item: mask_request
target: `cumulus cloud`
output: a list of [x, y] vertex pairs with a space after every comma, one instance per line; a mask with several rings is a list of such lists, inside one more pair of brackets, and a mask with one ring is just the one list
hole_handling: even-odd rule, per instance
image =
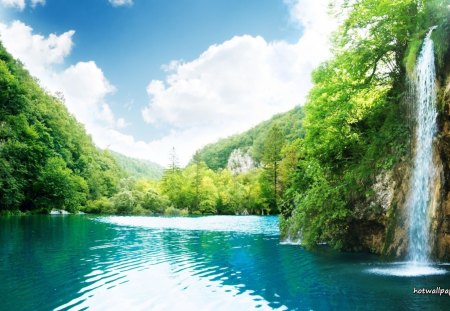
[[38, 4], [43, 5], [45, 5], [46, 1], [47, 0], [31, 0], [31, 4], [33, 8], [34, 7], [38, 5]]
[[[17, 8], [17, 9], [21, 10], [25, 9], [26, 5], [26, 1], [24, 0], [0, 0], [0, 5], [7, 7]], [[34, 7], [38, 5], [38, 4], [43, 5], [45, 5], [46, 0], [31, 0], [30, 2], [32, 7]]]
[[111, 94], [115, 91], [115, 87], [111, 85], [95, 62], [90, 61], [88, 62], [80, 62], [67, 68], [61, 72], [53, 73], [50, 80], [45, 84], [50, 86], [52, 90], [57, 90], [63, 93], [66, 100], [66, 105], [69, 111], [75, 115], [79, 121], [85, 124], [88, 131], [94, 135], [92, 124], [100, 124], [108, 128], [113, 128], [117, 126], [119, 121], [115, 117], [105, 99], [107, 95]]
[[[327, 1], [309, 1], [302, 0], [286, 2], [290, 9], [292, 21], [302, 26], [303, 34], [297, 42], [292, 44], [282, 41], [268, 42], [261, 37], [255, 37], [246, 35], [234, 37], [227, 41], [210, 47], [195, 60], [188, 62], [173, 61], [162, 68], [168, 72], [165, 80], [152, 80], [148, 85], [149, 105], [141, 111], [145, 121], [152, 124], [168, 124], [176, 131], [154, 143], [168, 153], [172, 145], [184, 152], [180, 157], [182, 163], [186, 163], [195, 150], [205, 144], [247, 129], [279, 112], [283, 112], [303, 103], [311, 85], [310, 77], [313, 69], [330, 56], [329, 34], [337, 27], [335, 21], [327, 15]], [[187, 137], [187, 141], [178, 137]]]
[[108, 81], [103, 72], [94, 61], [80, 62], [62, 69], [57, 69], [56, 65], [64, 64], [64, 60], [70, 53], [73, 46], [72, 38], [76, 31], [71, 30], [59, 35], [55, 34], [44, 36], [34, 33], [31, 27], [19, 21], [15, 21], [8, 25], [0, 23], [0, 37], [7, 50], [15, 57], [21, 60], [25, 67], [29, 70], [31, 74], [39, 79], [42, 86], [54, 94], [62, 94], [67, 108], [77, 119], [85, 125], [87, 131], [92, 135], [95, 142], [102, 147], [107, 147], [110, 139], [105, 141], [101, 139], [110, 129], [122, 128], [126, 126], [124, 118], [116, 118], [107, 102], [106, 97], [115, 91], [115, 87]]
[[33, 75], [40, 76], [45, 73], [52, 64], [61, 64], [71, 51], [73, 44], [72, 37], [76, 31], [70, 30], [60, 35], [50, 34], [47, 38], [41, 35], [33, 34], [33, 29], [29, 26], [19, 21], [15, 21], [8, 25], [0, 23], [0, 31], [1, 39], [10, 53], [21, 60]]
[[110, 4], [111, 4], [116, 7], [121, 6], [131, 6], [133, 4], [133, 0], [108, 0]]
[[[326, 37], [333, 31], [337, 28], [337, 19], [331, 15], [332, 11], [332, 7], [329, 0], [318, 0], [314, 1], [310, 0], [284, 0], [285, 4], [289, 7], [290, 16], [292, 22], [298, 25], [306, 31], [304, 32], [313, 32]], [[333, 7], [339, 6], [342, 0], [335, 0], [333, 3]]]
[[305, 45], [314, 42], [302, 40], [295, 44], [289, 44], [285, 42], [266, 42], [262, 37], [240, 36], [220, 44], [212, 46], [194, 61], [177, 65], [164, 81], [152, 80], [146, 89], [150, 97], [150, 105], [143, 110], [143, 118], [150, 123], [168, 123], [179, 129], [196, 126], [216, 126], [223, 123], [231, 130], [226, 135], [243, 130], [278, 112], [285, 111], [302, 103], [310, 87], [310, 72], [318, 63], [314, 59], [323, 59], [327, 54], [327, 50], [318, 50], [308, 55]]
[[169, 155], [172, 151], [172, 146], [176, 146], [176, 152], [181, 165], [185, 165], [189, 160], [191, 155], [201, 146], [217, 139], [216, 133], [212, 132], [208, 133], [203, 133], [203, 128], [191, 128], [183, 131], [171, 130], [169, 134], [160, 139], [148, 142], [140, 140], [136, 140], [132, 135], [128, 135], [116, 129], [98, 130], [99, 135], [97, 138], [102, 142], [101, 146], [106, 147], [126, 155], [144, 159], [149, 159], [164, 166], [169, 164]]
[[25, 0], [0, 0], [0, 4], [6, 7], [12, 7], [17, 8], [21, 10], [23, 10], [24, 9], [26, 5]]
[[[30, 27], [20, 22], [14, 22], [8, 25], [0, 24], [0, 34], [7, 49], [24, 63], [31, 73], [40, 79], [42, 85], [54, 92], [61, 91], [64, 95], [68, 109], [84, 124], [98, 146], [111, 149], [131, 156], [149, 159], [165, 165], [172, 147], [176, 148], [181, 164], [186, 164], [197, 149], [220, 138], [243, 131], [276, 113], [285, 111], [302, 104], [311, 86], [310, 78], [311, 72], [318, 64], [330, 56], [328, 35], [335, 27], [335, 22], [327, 16], [327, 1], [286, 0], [293, 22], [301, 26], [302, 34], [297, 42], [289, 43], [282, 41], [267, 42], [263, 37], [246, 35], [233, 37], [226, 41], [209, 47], [196, 59], [186, 62], [175, 59], [161, 68], [167, 73], [163, 80], [150, 80], [147, 89], [149, 103], [142, 111], [143, 118], [147, 123], [171, 128], [170, 132], [162, 138], [148, 142], [136, 140], [132, 135], [125, 134], [120, 130], [127, 126], [125, 119], [115, 117], [107, 101], [107, 97], [116, 91], [94, 61], [81, 62], [59, 69], [72, 48], [74, 31], [68, 31], [62, 34], [45, 36], [34, 34]], [[131, 5], [132, 1], [110, 0], [113, 5]]]

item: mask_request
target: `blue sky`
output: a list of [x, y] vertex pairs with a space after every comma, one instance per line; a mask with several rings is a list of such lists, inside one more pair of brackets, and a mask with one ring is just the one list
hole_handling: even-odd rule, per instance
[[278, 112], [282, 112], [302, 103], [310, 86], [309, 77], [311, 70], [329, 55], [326, 37], [333, 26], [326, 14], [326, 0], [279, 0], [168, 0], [0, 0], [0, 36], [5, 47], [25, 64], [31, 73], [39, 78], [42, 85], [52, 93], [62, 92], [69, 110], [85, 127], [99, 147], [112, 149], [131, 156], [149, 159], [165, 165], [170, 148], [175, 147], [181, 162], [185, 164], [196, 149], [219, 138], [243, 131]]

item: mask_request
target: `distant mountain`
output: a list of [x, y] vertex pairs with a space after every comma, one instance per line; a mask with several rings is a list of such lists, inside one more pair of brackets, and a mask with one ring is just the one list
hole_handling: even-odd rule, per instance
[[158, 164], [151, 161], [133, 158], [124, 155], [113, 151], [110, 151], [111, 154], [116, 161], [120, 168], [124, 171], [129, 175], [136, 178], [146, 178], [154, 180], [158, 180], [162, 178], [164, 168]]
[[195, 156], [196, 160], [205, 162], [208, 167], [214, 170], [225, 168], [231, 153], [235, 150], [239, 149], [250, 154], [257, 163], [260, 161], [262, 144], [268, 131], [272, 126], [277, 125], [281, 130], [288, 141], [291, 141], [299, 137], [303, 137], [303, 131], [302, 122], [304, 114], [303, 108], [299, 106], [287, 112], [276, 115], [269, 120], [262, 122], [249, 130], [242, 133], [218, 140], [217, 142], [210, 144], [197, 151]]

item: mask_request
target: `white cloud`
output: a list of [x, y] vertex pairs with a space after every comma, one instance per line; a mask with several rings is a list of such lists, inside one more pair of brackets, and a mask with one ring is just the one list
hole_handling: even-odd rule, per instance
[[133, 5], [133, 0], [108, 0], [112, 5], [116, 7], [121, 6], [129, 6]]
[[0, 0], [0, 4], [7, 7], [12, 7], [17, 8], [21, 10], [22, 10], [25, 8], [26, 4], [25, 5], [25, 0]]
[[94, 135], [92, 124], [100, 124], [105, 127], [109, 128], [113, 128], [117, 125], [117, 121], [105, 99], [106, 96], [114, 92], [115, 88], [111, 85], [105, 77], [101, 69], [92, 61], [87, 62], [80, 62], [67, 68], [61, 72], [53, 73], [50, 80], [44, 82], [54, 91], [61, 91], [66, 99], [66, 105], [69, 111], [75, 115], [79, 121], [85, 124], [87, 131]]
[[335, 7], [339, 7], [342, 0], [336, 0], [332, 2], [328, 0], [284, 0], [285, 4], [289, 7], [290, 14], [292, 22], [304, 28], [306, 32], [314, 32], [326, 36], [331, 32], [335, 30], [337, 26], [337, 20], [329, 14], [332, 13], [330, 5], [331, 3]]
[[19, 21], [13, 21], [10, 25], [0, 24], [0, 37], [3, 42], [10, 53], [21, 60], [32, 74], [39, 77], [45, 72], [48, 71], [48, 67], [54, 64], [61, 64], [66, 56], [68, 56], [73, 46], [72, 37], [76, 31], [71, 30], [59, 35], [51, 34], [47, 37], [40, 35], [33, 34], [33, 29], [27, 25]]
[[242, 131], [278, 112], [287, 110], [302, 103], [310, 87], [310, 73], [313, 67], [318, 64], [314, 59], [323, 59], [327, 54], [326, 50], [317, 50], [309, 55], [304, 49], [306, 44], [310, 45], [315, 42], [301, 40], [295, 44], [289, 44], [285, 42], [266, 42], [262, 37], [240, 36], [220, 44], [212, 46], [194, 61], [177, 65], [164, 81], [154, 80], [149, 83], [147, 90], [150, 97], [150, 105], [144, 109], [143, 114], [145, 120], [150, 123], [164, 122], [180, 129], [199, 126], [215, 127], [226, 124], [228, 129], [223, 135], [229, 135], [237, 131]]
[[111, 130], [125, 127], [127, 122], [122, 118], [116, 118], [106, 101], [106, 97], [115, 91], [115, 87], [111, 85], [100, 68], [93, 61], [79, 62], [64, 69], [57, 69], [55, 65], [63, 64], [65, 59], [70, 53], [73, 46], [72, 38], [75, 32], [71, 30], [59, 35], [50, 33], [47, 37], [33, 33], [33, 28], [19, 21], [14, 21], [10, 25], [0, 24], [0, 37], [7, 50], [15, 57], [21, 60], [31, 74], [39, 79], [41, 84], [52, 93], [61, 92], [64, 97], [67, 108], [77, 119], [85, 125], [87, 131], [92, 135], [95, 142], [102, 147], [107, 147], [109, 140], [103, 141], [103, 136]]
[[150, 100], [149, 105], [143, 109], [142, 114], [145, 121], [152, 124], [165, 123], [175, 129], [173, 133], [152, 144], [156, 145], [167, 155], [172, 145], [183, 152], [179, 156], [182, 163], [187, 163], [194, 151], [205, 144], [247, 129], [277, 113], [289, 110], [295, 106], [303, 103], [311, 85], [310, 77], [313, 69], [330, 56], [329, 34], [336, 28], [336, 22], [328, 16], [327, 1], [301, 1], [288, 2], [293, 20], [302, 26], [303, 34], [297, 42], [292, 44], [283, 41], [267, 42], [261, 37], [237, 36], [221, 44], [211, 46], [195, 60], [188, 62], [173, 61], [162, 68], [168, 72], [164, 81], [152, 80], [148, 85], [147, 90]]
[[[326, 1], [299, 0], [287, 2], [293, 20], [304, 28], [303, 34], [297, 42], [291, 44], [283, 41], [269, 42], [262, 38], [245, 35], [234, 37], [227, 41], [210, 47], [195, 60], [186, 62], [176, 60], [163, 67], [167, 75], [164, 80], [151, 80], [147, 87], [150, 103], [142, 112], [145, 121], [156, 125], [161, 124], [172, 129], [170, 133], [159, 139], [148, 142], [140, 141], [120, 131], [128, 124], [123, 118], [116, 118], [107, 102], [107, 96], [116, 91], [94, 61], [77, 63], [60, 70], [73, 46], [72, 38], [75, 32], [71, 30], [59, 35], [53, 34], [46, 37], [34, 34], [30, 27], [20, 22], [4, 25], [0, 23], [0, 36], [7, 49], [24, 63], [31, 73], [40, 79], [42, 85], [52, 91], [62, 91], [68, 108], [86, 128], [98, 146], [111, 149], [128, 155], [152, 160], [162, 164], [167, 164], [169, 152], [175, 147], [182, 164], [186, 164], [192, 155], [199, 147], [223, 137], [245, 130], [276, 113], [284, 111], [302, 103], [311, 85], [310, 76], [312, 69], [329, 56], [328, 33], [336, 27], [326, 14], [327, 10]], [[132, 4], [132, 1], [115, 1], [116, 4]]]
[[21, 60], [30, 73], [40, 79], [42, 85], [52, 92], [58, 91], [63, 93], [69, 111], [88, 127], [91, 119], [101, 120], [109, 124], [115, 123], [110, 109], [104, 102], [104, 97], [115, 90], [109, 83], [95, 62], [80, 62], [61, 71], [55, 69], [54, 65], [63, 63], [65, 58], [70, 54], [73, 44], [72, 38], [75, 32], [71, 30], [59, 35], [51, 34], [46, 37], [33, 33], [33, 28], [19, 21], [14, 21], [10, 25], [0, 24], [0, 37], [8, 51], [17, 58]]
[[117, 118], [117, 123], [116, 123], [118, 128], [123, 129], [121, 128], [126, 128], [129, 124], [126, 122], [124, 118], [119, 118], [118, 120]]
[[193, 153], [201, 146], [218, 138], [215, 132], [203, 133], [201, 128], [194, 128], [182, 131], [172, 130], [169, 134], [160, 139], [147, 142], [141, 140], [137, 140], [131, 135], [125, 134], [116, 129], [96, 130], [99, 134], [96, 138], [102, 142], [100, 146], [104, 148], [108, 147], [110, 149], [131, 156], [144, 159], [149, 159], [162, 165], [169, 165], [169, 155], [172, 150], [172, 146], [175, 146], [177, 155], [181, 162], [180, 164], [185, 165]]
[[34, 7], [38, 5], [38, 4], [43, 5], [45, 5], [46, 1], [47, 0], [31, 0], [31, 4], [33, 8]]
[[[12, 7], [21, 10], [25, 9], [26, 5], [26, 1], [24, 0], [0, 0], [0, 5], [2, 5], [6, 7]], [[38, 4], [43, 5], [45, 5], [46, 0], [31, 0], [31, 5], [32, 7], [36, 7]]]

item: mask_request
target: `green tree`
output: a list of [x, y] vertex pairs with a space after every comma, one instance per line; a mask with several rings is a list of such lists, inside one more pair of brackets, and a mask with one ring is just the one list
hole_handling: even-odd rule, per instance
[[[405, 91], [406, 65], [414, 63], [421, 41], [431, 25], [438, 24], [439, 29], [449, 34], [448, 17], [444, 18], [442, 12], [448, 9], [442, 0], [421, 1], [409, 0], [361, 0], [345, 3], [345, 20], [334, 37], [333, 49], [334, 57], [315, 70], [312, 77], [314, 86], [310, 92], [305, 108], [306, 114], [303, 124], [305, 134], [304, 139], [284, 148], [284, 156], [290, 158], [282, 161], [281, 179], [285, 190], [283, 196], [284, 202], [282, 229], [284, 235], [301, 235], [305, 244], [312, 245], [321, 242], [326, 242], [338, 248], [352, 248], [352, 230], [369, 218], [376, 219], [378, 211], [366, 207], [373, 197], [372, 187], [376, 175], [383, 170], [392, 169], [408, 152], [408, 127], [401, 101], [402, 95]], [[366, 215], [361, 219], [360, 214]], [[444, 47], [447, 43], [439, 45]]]
[[169, 203], [168, 199], [163, 196], [162, 196], [155, 191], [151, 189], [149, 190], [143, 194], [142, 200], [140, 204], [143, 208], [157, 214], [163, 214], [165, 210], [169, 205]]
[[161, 191], [163, 195], [166, 195], [175, 208], [179, 209], [183, 209], [185, 205], [185, 198], [181, 190], [184, 184], [182, 173], [178, 163], [177, 154], [176, 156], [175, 148], [173, 148], [171, 154], [170, 153], [169, 166], [165, 170], [161, 182]]
[[132, 191], [126, 190], [113, 195], [112, 199], [113, 205], [115, 209], [118, 214], [132, 214], [133, 210], [136, 208], [137, 204], [135, 197], [133, 195]]
[[202, 178], [201, 171], [202, 173], [202, 168], [200, 164], [200, 160], [198, 152], [196, 152], [193, 157], [193, 161], [195, 168], [195, 177], [193, 181], [195, 190], [195, 196], [193, 209], [198, 210], [199, 210], [200, 204], [200, 189]]
[[64, 208], [74, 211], [92, 201], [111, 196], [116, 192], [119, 179], [123, 177], [123, 173], [108, 153], [100, 150], [95, 146], [82, 125], [69, 113], [61, 100], [46, 93], [21, 65], [8, 54], [0, 44], [0, 209], [28, 211], [38, 209]]
[[271, 179], [270, 187], [265, 187], [270, 189], [271, 195], [266, 191], [267, 196], [269, 199], [269, 205], [272, 213], [278, 212], [278, 208], [279, 186], [278, 174], [279, 170], [279, 163], [282, 159], [281, 155], [281, 151], [284, 143], [284, 136], [280, 129], [277, 125], [273, 125], [267, 134], [264, 140], [262, 155], [262, 159], [265, 170], [265, 177], [267, 180]]
[[65, 162], [60, 158], [54, 158], [49, 159], [44, 167], [42, 172], [36, 182], [35, 187], [40, 190], [37, 191], [38, 195], [35, 199], [38, 207], [47, 210], [54, 208], [59, 209], [64, 209], [73, 212], [77, 211], [81, 205], [86, 201], [88, 190], [86, 182], [81, 177], [74, 175], [72, 171], [66, 167]]
[[14, 170], [11, 166], [9, 162], [4, 159], [0, 159], [0, 210], [18, 210], [18, 208], [21, 204], [25, 197], [22, 189], [23, 187], [23, 181], [19, 179], [14, 176]]

